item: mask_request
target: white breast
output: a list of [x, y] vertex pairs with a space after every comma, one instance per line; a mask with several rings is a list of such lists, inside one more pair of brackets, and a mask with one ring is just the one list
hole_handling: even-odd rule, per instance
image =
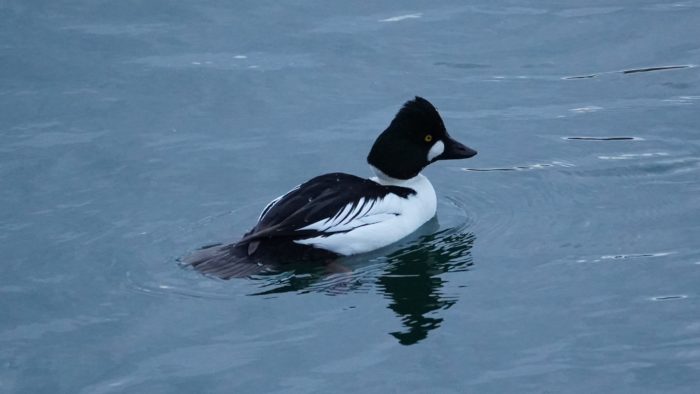
[[294, 241], [297, 243], [310, 245], [344, 255], [349, 255], [367, 252], [386, 246], [403, 238], [416, 230], [434, 216], [436, 212], [436, 194], [429, 180], [424, 176], [420, 174], [410, 180], [400, 180], [389, 178], [385, 176], [370, 178], [375, 182], [386, 185], [392, 185], [405, 187], [413, 189], [417, 193], [406, 198], [391, 194], [376, 202], [371, 210], [362, 215], [358, 215], [362, 221], [357, 223], [334, 223], [332, 218], [306, 227], [319, 230], [337, 226], [343, 226], [341, 230], [346, 232]]

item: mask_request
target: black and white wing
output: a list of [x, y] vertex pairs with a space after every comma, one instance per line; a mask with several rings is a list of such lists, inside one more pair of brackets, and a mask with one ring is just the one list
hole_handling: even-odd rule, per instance
[[255, 241], [286, 238], [294, 240], [347, 232], [359, 227], [379, 222], [389, 217], [400, 214], [390, 202], [392, 199], [401, 198], [405, 199], [416, 192], [412, 189], [403, 187], [382, 185], [370, 180], [343, 173], [331, 173], [314, 178], [300, 185], [286, 194], [274, 200], [264, 209], [256, 226], [238, 242], [252, 244], [248, 251], [252, 253], [257, 246]]

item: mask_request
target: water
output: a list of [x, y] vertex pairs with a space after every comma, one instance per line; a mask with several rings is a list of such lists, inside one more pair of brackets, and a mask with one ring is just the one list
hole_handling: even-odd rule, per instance
[[[0, 253], [0, 393], [338, 392], [531, 393], [549, 392], [696, 393], [700, 384], [700, 77], [700, 4], [694, 1], [546, 2], [461, 3], [387, 2], [357, 6], [308, 1], [284, 6], [274, 2], [167, 2], [11, 1], [0, 3]], [[348, 258], [336, 272], [305, 269], [245, 280], [219, 281], [179, 267], [176, 259], [207, 243], [233, 240], [249, 228], [266, 202], [317, 173], [337, 171], [369, 175], [364, 159], [372, 142], [403, 102], [418, 93], [437, 104], [452, 135], [481, 152], [472, 160], [435, 164], [425, 171], [439, 194], [438, 218], [409, 239], [373, 254]]]

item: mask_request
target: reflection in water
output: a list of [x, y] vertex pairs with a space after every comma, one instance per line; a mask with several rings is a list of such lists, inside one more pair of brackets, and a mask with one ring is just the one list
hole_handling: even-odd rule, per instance
[[473, 264], [470, 253], [475, 237], [471, 234], [460, 233], [448, 235], [438, 233], [427, 237], [421, 242], [387, 256], [389, 261], [387, 269], [377, 280], [380, 289], [391, 301], [389, 308], [400, 316], [405, 330], [391, 333], [401, 344], [410, 345], [426, 338], [430, 330], [438, 328], [443, 318], [429, 316], [436, 311], [449, 308], [456, 303], [457, 298], [444, 293], [442, 288], [445, 281], [440, 277], [441, 273], [466, 269]]
[[[437, 313], [454, 305], [457, 301], [457, 295], [446, 294], [443, 288], [446, 282], [440, 275], [447, 272], [466, 271], [473, 264], [470, 252], [475, 239], [474, 234], [455, 232], [453, 228], [421, 237], [407, 246], [378, 259], [370, 259], [375, 266], [378, 260], [387, 263], [379, 265], [380, 269], [364, 271], [360, 268], [353, 272], [329, 275], [329, 267], [310, 267], [306, 264], [291, 268], [284, 273], [256, 277], [265, 281], [263, 286], [272, 288], [251, 295], [272, 295], [290, 292], [304, 293], [321, 292], [330, 295], [345, 294], [357, 291], [367, 291], [368, 287], [374, 287], [390, 301], [388, 308], [395, 312], [401, 319], [404, 330], [389, 333], [399, 340], [400, 344], [409, 345], [414, 344], [426, 338], [431, 330], [438, 328], [443, 320]], [[336, 271], [342, 265], [338, 264], [332, 269]]]

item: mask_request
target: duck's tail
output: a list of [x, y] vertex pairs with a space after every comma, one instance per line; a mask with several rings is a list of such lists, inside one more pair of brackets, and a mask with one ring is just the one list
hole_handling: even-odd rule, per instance
[[202, 273], [215, 276], [224, 279], [228, 279], [238, 277], [245, 277], [261, 273], [267, 271], [267, 267], [255, 261], [248, 254], [248, 245], [237, 244], [216, 244], [203, 247], [183, 259], [183, 264], [189, 266]]

